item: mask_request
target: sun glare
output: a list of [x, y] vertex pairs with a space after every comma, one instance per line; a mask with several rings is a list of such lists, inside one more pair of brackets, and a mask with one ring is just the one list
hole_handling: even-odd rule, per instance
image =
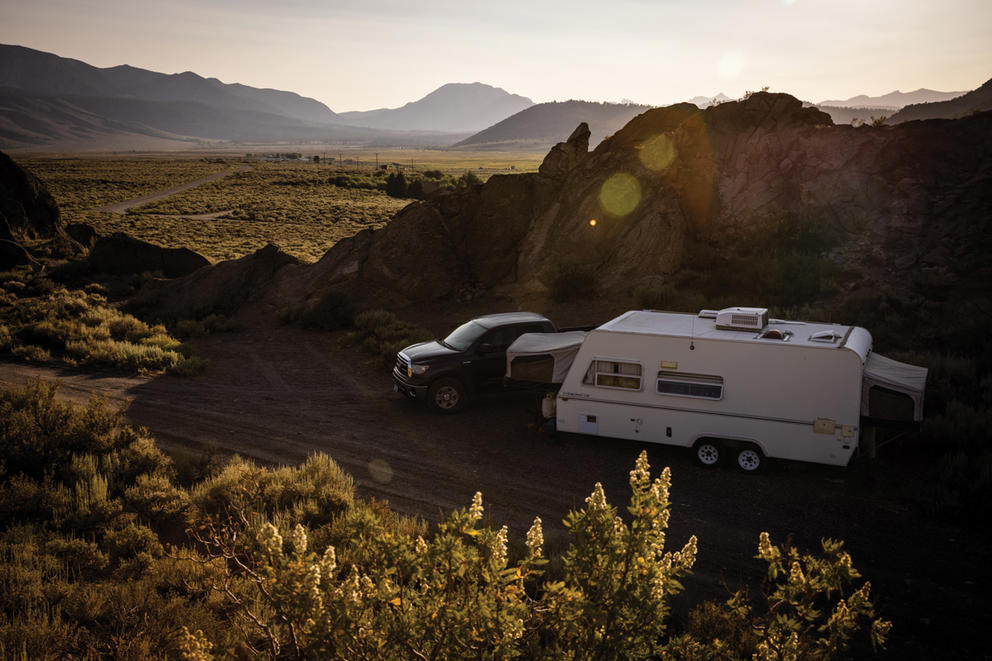
[[676, 149], [672, 141], [668, 136], [662, 134], [650, 138], [640, 145], [639, 152], [639, 158], [643, 165], [649, 169], [656, 171], [662, 171], [668, 168], [673, 161], [676, 155]]
[[742, 73], [744, 66], [744, 59], [742, 54], [738, 52], [729, 52], [722, 55], [718, 63], [718, 72], [721, 77], [727, 79], [732, 79], [736, 78]]
[[632, 175], [625, 173], [616, 173], [608, 178], [601, 187], [599, 198], [602, 208], [610, 215], [616, 217], [624, 217], [633, 211], [639, 203], [641, 198], [641, 188], [639, 182]]

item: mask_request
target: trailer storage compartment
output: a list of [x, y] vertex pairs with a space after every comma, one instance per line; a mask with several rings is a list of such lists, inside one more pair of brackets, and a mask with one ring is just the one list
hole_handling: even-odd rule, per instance
[[903, 363], [872, 352], [865, 363], [862, 384], [862, 416], [875, 420], [912, 422], [922, 420], [924, 391], [928, 369]]
[[506, 378], [511, 381], [547, 385], [560, 385], [567, 374], [586, 335], [582, 330], [557, 333], [527, 333], [520, 336], [507, 350], [507, 367]]

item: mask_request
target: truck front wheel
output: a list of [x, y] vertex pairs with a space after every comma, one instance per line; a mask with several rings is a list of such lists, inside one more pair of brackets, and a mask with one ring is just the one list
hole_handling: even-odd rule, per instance
[[434, 410], [441, 413], [453, 413], [463, 409], [467, 402], [467, 391], [464, 385], [456, 379], [450, 378], [442, 378], [435, 381], [428, 390], [427, 397], [427, 404]]

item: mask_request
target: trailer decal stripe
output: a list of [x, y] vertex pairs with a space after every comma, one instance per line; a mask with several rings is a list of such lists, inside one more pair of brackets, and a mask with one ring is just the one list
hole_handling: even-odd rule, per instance
[[614, 400], [609, 400], [590, 398], [582, 398], [575, 401], [601, 403], [625, 406], [657, 409], [706, 415], [714, 415], [737, 418], [768, 421], [808, 426], [812, 426], [812, 421], [799, 420], [726, 412], [676, 407], [650, 404], [622, 402]]

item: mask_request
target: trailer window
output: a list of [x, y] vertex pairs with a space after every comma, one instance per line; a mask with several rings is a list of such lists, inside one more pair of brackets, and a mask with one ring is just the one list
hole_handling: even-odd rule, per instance
[[719, 400], [722, 399], [724, 383], [722, 377], [710, 375], [686, 374], [672, 372], [658, 371], [657, 390], [658, 394]]
[[593, 360], [583, 380], [584, 384], [592, 384], [598, 387], [631, 390], [641, 390], [641, 365], [636, 363], [604, 360]]

